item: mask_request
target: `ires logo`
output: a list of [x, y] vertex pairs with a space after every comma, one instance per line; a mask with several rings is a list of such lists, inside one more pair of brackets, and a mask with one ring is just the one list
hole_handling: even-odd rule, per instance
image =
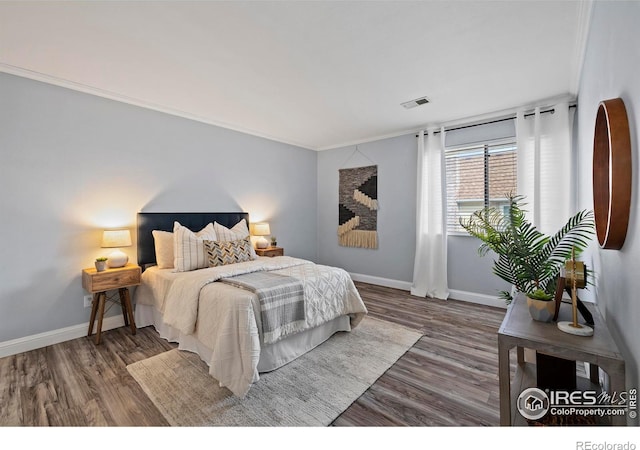
[[545, 392], [537, 388], [529, 388], [522, 391], [517, 400], [517, 408], [520, 414], [525, 418], [531, 420], [536, 420], [541, 418], [546, 415], [549, 410], [550, 404], [550, 400]]
[[637, 389], [626, 391], [609, 393], [604, 391], [600, 392], [595, 390], [579, 391], [567, 391], [561, 390], [555, 391], [547, 390], [543, 391], [538, 388], [528, 388], [521, 393], [517, 400], [517, 409], [524, 418], [531, 420], [536, 420], [542, 418], [548, 413], [555, 416], [564, 416], [571, 415], [604, 417], [611, 416], [623, 416], [627, 414], [632, 419], [637, 418]]
[[586, 391], [576, 391], [572, 392], [564, 391], [549, 391], [548, 395], [552, 406], [624, 406], [627, 402], [627, 392], [616, 393], [610, 394], [606, 392], [600, 392], [590, 390]]

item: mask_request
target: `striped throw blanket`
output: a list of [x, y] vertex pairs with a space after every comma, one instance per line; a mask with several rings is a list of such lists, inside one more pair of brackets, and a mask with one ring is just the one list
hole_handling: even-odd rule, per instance
[[302, 282], [296, 278], [284, 275], [277, 274], [266, 271], [249, 273], [227, 278], [222, 278], [218, 281], [254, 292], [259, 298], [264, 344], [271, 344], [291, 334], [304, 330], [306, 326], [304, 291]]

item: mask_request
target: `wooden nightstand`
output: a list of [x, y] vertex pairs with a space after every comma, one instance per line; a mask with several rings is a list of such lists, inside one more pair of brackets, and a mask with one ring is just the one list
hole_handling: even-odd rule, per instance
[[279, 247], [269, 247], [265, 249], [257, 249], [255, 250], [257, 255], [260, 256], [272, 257], [277, 256], [283, 256], [284, 252], [283, 248]]
[[88, 336], [92, 336], [96, 315], [98, 318], [98, 324], [96, 332], [95, 343], [100, 344], [101, 333], [103, 318], [105, 310], [105, 304], [108, 299], [106, 293], [109, 290], [118, 290], [119, 300], [122, 310], [125, 325], [131, 328], [132, 334], [136, 335], [136, 328], [128, 286], [140, 285], [141, 273], [141, 269], [138, 265], [132, 264], [128, 264], [121, 268], [114, 268], [99, 272], [94, 268], [83, 269], [82, 274], [82, 285], [84, 289], [93, 294], [91, 315], [89, 323]]

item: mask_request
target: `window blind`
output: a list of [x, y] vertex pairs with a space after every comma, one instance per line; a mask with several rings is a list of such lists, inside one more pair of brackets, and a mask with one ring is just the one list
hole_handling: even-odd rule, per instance
[[447, 150], [445, 154], [445, 159], [447, 194], [447, 232], [463, 232], [464, 230], [459, 224], [460, 218], [467, 218], [474, 212], [485, 207], [492, 206], [503, 209], [503, 213], [508, 213], [508, 194], [517, 192], [517, 158], [515, 141], [498, 144], [486, 144]]

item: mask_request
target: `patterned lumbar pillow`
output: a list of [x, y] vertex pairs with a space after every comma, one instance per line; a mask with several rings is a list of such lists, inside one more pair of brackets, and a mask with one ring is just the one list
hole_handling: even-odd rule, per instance
[[[217, 237], [216, 240], [221, 241], [232, 241], [236, 240], [243, 239], [250, 236], [249, 230], [246, 221], [242, 218], [235, 226], [230, 229], [222, 225], [217, 222], [214, 222], [214, 229]], [[251, 247], [251, 259], [257, 259], [257, 255], [252, 244]]]
[[221, 241], [213, 241], [205, 240], [204, 243], [207, 255], [208, 263], [209, 267], [213, 267], [253, 260], [252, 259], [252, 245], [249, 237], [247, 236], [246, 238], [237, 240], [223, 242]]

